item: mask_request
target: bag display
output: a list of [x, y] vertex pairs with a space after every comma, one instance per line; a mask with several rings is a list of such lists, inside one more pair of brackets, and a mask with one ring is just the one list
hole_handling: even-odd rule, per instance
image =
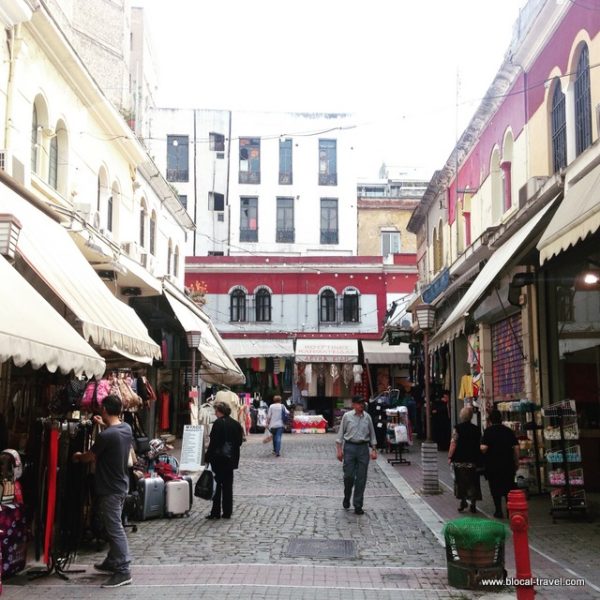
[[208, 467], [204, 469], [196, 484], [194, 494], [198, 497], [207, 500], [211, 500], [213, 497], [216, 484], [212, 470]]
[[134, 392], [132, 388], [126, 380], [123, 374], [120, 374], [116, 382], [123, 405], [124, 410], [135, 411], [142, 407], [142, 399]]

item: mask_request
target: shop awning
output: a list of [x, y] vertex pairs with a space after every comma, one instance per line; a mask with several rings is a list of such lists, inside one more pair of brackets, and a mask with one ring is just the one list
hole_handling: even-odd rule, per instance
[[333, 363], [356, 363], [358, 360], [358, 340], [342, 339], [298, 339], [296, 343], [296, 362], [307, 363], [318, 363], [322, 362]]
[[380, 341], [370, 341], [362, 340], [361, 342], [365, 360], [372, 364], [410, 364], [410, 351], [409, 344], [405, 343], [401, 343], [398, 345], [391, 346], [387, 343]]
[[224, 340], [226, 345], [229, 349], [235, 358], [274, 357], [284, 358], [294, 356], [293, 341], [288, 339], [276, 339], [272, 340], [262, 339], [232, 339], [228, 338]]
[[540, 265], [550, 259], [600, 229], [600, 166], [598, 166], [567, 190], [564, 198], [543, 234], [537, 246], [540, 253]]
[[185, 331], [201, 331], [200, 343], [198, 349], [200, 353], [200, 375], [203, 380], [209, 383], [219, 383], [227, 385], [245, 384], [245, 378], [234, 358], [217, 331], [208, 316], [182, 293], [169, 283], [164, 282], [164, 294], [176, 317]]
[[23, 225], [18, 242], [18, 252], [51, 290], [74, 314], [81, 325], [84, 340], [90, 340], [101, 349], [112, 351], [135, 361], [151, 364], [154, 358], [160, 358], [160, 348], [149, 335], [146, 328], [133, 309], [115, 297], [83, 256], [65, 229], [26, 201], [14, 192], [3, 186], [0, 202], [0, 212], [14, 214]]
[[478, 301], [501, 272], [511, 261], [519, 251], [522, 246], [529, 240], [534, 230], [554, 203], [550, 203], [535, 215], [499, 248], [494, 252], [479, 274], [438, 331], [430, 341], [431, 348], [434, 349], [439, 346], [458, 336], [464, 329], [466, 316], [474, 305]]
[[58, 370], [66, 374], [72, 371], [78, 376], [84, 373], [89, 377], [94, 376], [101, 377], [105, 370], [105, 362], [81, 336], [60, 315], [1, 255], [0, 258], [0, 279], [4, 291], [0, 297], [0, 363], [11, 358], [19, 368], [29, 362], [35, 370], [45, 365], [50, 372]]

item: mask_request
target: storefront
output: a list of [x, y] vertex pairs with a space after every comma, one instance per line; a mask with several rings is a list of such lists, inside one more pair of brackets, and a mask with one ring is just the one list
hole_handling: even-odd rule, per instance
[[[549, 404], [570, 400], [574, 401], [576, 418], [573, 424], [577, 435], [570, 436], [569, 446], [579, 450], [582, 464], [569, 464], [573, 471], [583, 469], [583, 489], [590, 492], [600, 491], [600, 380], [600, 204], [596, 185], [600, 168], [596, 168], [572, 185], [565, 194], [565, 198], [538, 244], [542, 266], [542, 287], [540, 295], [540, 325], [544, 362], [543, 388]], [[577, 458], [577, 453], [573, 452], [573, 458]]]
[[339, 422], [344, 412], [350, 407], [352, 395], [359, 394], [368, 399], [370, 394], [367, 374], [362, 365], [358, 364], [359, 358], [358, 340], [352, 339], [300, 339], [296, 340], [293, 403], [302, 406], [305, 411], [322, 415], [331, 427], [335, 427]]

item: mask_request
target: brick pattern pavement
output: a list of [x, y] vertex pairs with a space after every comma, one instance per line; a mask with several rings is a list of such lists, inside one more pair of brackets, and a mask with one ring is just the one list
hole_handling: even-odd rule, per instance
[[[97, 589], [105, 577], [93, 574], [90, 565], [101, 560], [105, 554], [90, 550], [81, 551], [75, 566], [86, 567], [86, 573], [73, 576], [69, 583], [54, 577], [28, 582], [24, 575], [5, 583], [4, 597], [15, 600], [39, 596], [49, 600], [94, 597], [101, 593], [103, 598], [162, 598], [176, 592], [176, 598], [250, 598], [358, 600], [469, 598], [474, 596], [451, 588], [447, 585], [444, 550], [435, 537], [409, 506], [376, 463], [371, 463], [365, 499], [366, 515], [358, 516], [341, 508], [343, 493], [341, 464], [334, 457], [334, 435], [284, 435], [283, 457], [272, 457], [270, 447], [261, 443], [261, 436], [251, 436], [243, 448], [241, 464], [234, 483], [234, 517], [230, 520], [208, 521], [204, 518], [211, 506], [207, 501], [197, 500], [189, 518], [164, 519], [139, 523], [138, 532], [128, 534], [134, 562], [134, 585], [113, 591]], [[313, 539], [350, 539], [356, 543], [358, 557], [342, 559], [308, 557], [294, 558], [286, 556], [287, 545], [292, 538]]]

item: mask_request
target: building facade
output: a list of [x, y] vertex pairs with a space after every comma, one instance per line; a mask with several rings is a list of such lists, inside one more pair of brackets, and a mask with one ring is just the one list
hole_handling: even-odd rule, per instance
[[[595, 108], [600, 100], [600, 86], [595, 66], [600, 48], [600, 14], [575, 3], [558, 4], [541, 0], [530, 0], [522, 10], [503, 63], [486, 96], [443, 168], [436, 172], [408, 226], [418, 239], [419, 301], [435, 305], [438, 325], [432, 339], [435, 368], [431, 375], [435, 382], [451, 390], [456, 411], [466, 402], [475, 404], [483, 416], [494, 406], [501, 409], [505, 420], [517, 429], [524, 451], [536, 447], [522, 462], [521, 476], [531, 488], [550, 490], [553, 511], [585, 508], [584, 490], [600, 490], [596, 466], [600, 451], [598, 442], [600, 317], [600, 290], [598, 286], [599, 206], [596, 195], [598, 113]], [[553, 464], [558, 436], [557, 412], [571, 413], [568, 455], [574, 464]], [[545, 432], [532, 434], [518, 428], [527, 407], [543, 407], [531, 417]], [[572, 492], [567, 492], [563, 470], [583, 469]]]

